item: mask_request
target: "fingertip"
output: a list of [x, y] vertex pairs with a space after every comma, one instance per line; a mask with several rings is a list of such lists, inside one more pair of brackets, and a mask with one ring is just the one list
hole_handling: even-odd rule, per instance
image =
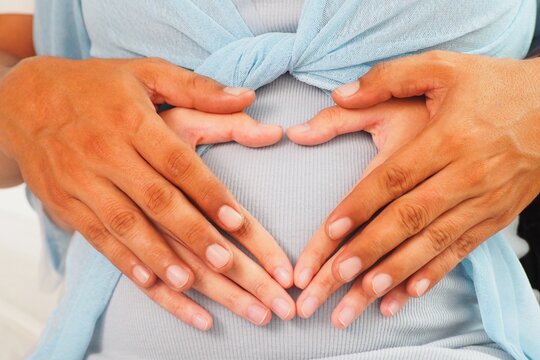
[[149, 270], [145, 266], [141, 265], [134, 265], [132, 271], [132, 280], [139, 286], [143, 288], [150, 288], [156, 283], [157, 279], [156, 274]]
[[203, 314], [197, 313], [192, 316], [191, 323], [194, 327], [202, 331], [207, 331], [211, 329], [213, 325], [213, 320], [211, 316], [207, 314]]
[[385, 301], [381, 301], [380, 308], [380, 310], [383, 316], [387, 317], [391, 317], [395, 316], [398, 312], [400, 312], [403, 307], [406, 304], [395, 299], [391, 300]]
[[280, 266], [275, 268], [273, 275], [274, 279], [285, 289], [286, 289], [290, 288], [293, 284], [293, 272], [292, 267], [288, 266], [289, 267]]
[[295, 286], [301, 289], [305, 289], [309, 284], [314, 276], [314, 272], [312, 268], [308, 267], [304, 267], [300, 269], [302, 270], [295, 270], [294, 276], [294, 280]]
[[250, 105], [254, 102], [256, 98], [256, 94], [254, 90], [249, 88], [243, 87], [223, 87], [223, 92], [234, 100], [241, 100], [244, 105], [242, 106], [246, 107]]

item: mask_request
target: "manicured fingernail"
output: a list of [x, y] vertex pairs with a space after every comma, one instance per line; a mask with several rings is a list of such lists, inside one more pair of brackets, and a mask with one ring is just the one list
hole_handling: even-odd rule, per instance
[[227, 87], [222, 90], [226, 93], [235, 96], [239, 96], [243, 94], [254, 90], [247, 88], [239, 88], [231, 87]]
[[422, 296], [426, 292], [430, 285], [430, 280], [426, 279], [421, 279], [423, 280], [419, 280], [414, 286], [414, 289], [417, 295], [418, 296]]
[[304, 133], [308, 132], [312, 130], [311, 126], [308, 124], [302, 124], [298, 125], [291, 127], [291, 130], [297, 133]]
[[134, 266], [132, 271], [135, 278], [139, 283], [143, 285], [147, 283], [150, 278], [150, 274], [148, 270], [142, 266], [141, 265], [138, 265]]
[[355, 309], [349, 306], [345, 306], [340, 312], [338, 316], [338, 320], [342, 325], [342, 326], [346, 328], [347, 327], [353, 322], [356, 317], [356, 314]]
[[348, 259], [340, 263], [338, 268], [341, 279], [346, 282], [353, 280], [356, 276], [360, 273], [362, 264], [360, 258], [355, 256]]
[[372, 280], [372, 288], [375, 293], [379, 296], [383, 295], [391, 286], [393, 281], [391, 276], [387, 274], [381, 273], [376, 275], [375, 275]]
[[231, 207], [226, 204], [219, 209], [218, 213], [218, 217], [220, 221], [224, 224], [227, 229], [233, 231], [239, 229], [242, 225], [244, 221], [243, 216]]
[[189, 278], [189, 274], [186, 270], [181, 267], [176, 265], [172, 265], [167, 268], [166, 274], [167, 278], [170, 282], [175, 288], [181, 288], [188, 282]]
[[208, 322], [203, 315], [195, 314], [192, 318], [192, 324], [197, 328], [200, 330], [204, 331], [208, 329]]
[[347, 217], [345, 217], [337, 220], [330, 224], [328, 228], [329, 237], [334, 240], [338, 240], [340, 239], [349, 232], [353, 225], [353, 223], [351, 219]]
[[221, 268], [227, 265], [231, 259], [231, 255], [229, 251], [220, 245], [218, 244], [213, 244], [208, 247], [206, 251], [206, 257], [209, 262], [217, 269]]
[[284, 268], [283, 267], [279, 267], [275, 269], [274, 274], [275, 279], [283, 286], [287, 286], [290, 284], [291, 280], [291, 273]]
[[258, 305], [250, 305], [248, 308], [247, 312], [247, 316], [250, 321], [257, 325], [261, 325], [265, 320], [268, 314], [268, 310]]
[[303, 316], [306, 318], [310, 317], [317, 309], [319, 306], [319, 301], [316, 297], [312, 296], [309, 296], [309, 297], [305, 299], [301, 307]]
[[360, 85], [359, 81], [355, 81], [341, 86], [335, 89], [335, 90], [340, 96], [344, 97], [348, 97], [353, 95], [359, 91]]
[[305, 268], [299, 273], [297, 281], [297, 286], [300, 288], [304, 289], [308, 285], [311, 280], [313, 276], [313, 270], [310, 268]]
[[285, 320], [290, 314], [291, 312], [291, 307], [289, 304], [285, 299], [281, 298], [277, 298], [273, 301], [272, 305], [272, 309], [274, 313], [278, 315], [281, 319]]
[[395, 300], [392, 300], [387, 306], [387, 310], [391, 317], [395, 315], [401, 310], [402, 306], [402, 304]]

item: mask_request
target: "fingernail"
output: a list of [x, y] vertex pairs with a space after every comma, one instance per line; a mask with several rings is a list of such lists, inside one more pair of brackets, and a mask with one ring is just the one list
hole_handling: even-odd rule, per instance
[[140, 265], [135, 265], [137, 266], [134, 266], [132, 271], [135, 278], [139, 283], [143, 285], [147, 283], [150, 277], [150, 273], [147, 269]]
[[344, 236], [349, 232], [353, 225], [353, 223], [351, 219], [347, 217], [345, 217], [337, 220], [330, 224], [328, 228], [329, 237], [334, 240], [338, 240]]
[[273, 301], [272, 305], [272, 309], [274, 313], [278, 315], [281, 319], [285, 320], [290, 314], [291, 312], [291, 307], [289, 304], [285, 299], [281, 298], [277, 298]]
[[275, 279], [283, 286], [288, 286], [290, 283], [291, 279], [291, 275], [289, 271], [282, 267], [279, 267], [275, 269], [274, 274]]
[[226, 93], [235, 96], [239, 96], [243, 94], [254, 90], [247, 88], [246, 88], [226, 87], [222, 90]]
[[307, 124], [302, 124], [298, 125], [291, 127], [291, 130], [298, 133], [304, 133], [308, 132], [312, 130], [311, 126]]
[[360, 273], [362, 264], [360, 258], [355, 256], [348, 259], [340, 263], [338, 268], [341, 279], [346, 282], [353, 280], [356, 276]]
[[166, 274], [167, 278], [170, 282], [175, 288], [181, 288], [188, 282], [189, 278], [189, 274], [186, 270], [181, 267], [176, 265], [173, 265], [168, 267]]
[[250, 321], [257, 325], [261, 325], [265, 320], [268, 314], [268, 310], [258, 305], [250, 305], [248, 308], [247, 312], [247, 316]]
[[360, 85], [359, 81], [353, 81], [355, 82], [348, 83], [337, 88], [335, 90], [340, 96], [344, 97], [348, 97], [353, 95], [359, 91]]
[[379, 296], [383, 295], [391, 286], [393, 281], [391, 276], [387, 274], [381, 273], [376, 275], [375, 275], [372, 280], [372, 288], [375, 293]]
[[304, 268], [299, 274], [297, 284], [298, 287], [303, 289], [303, 288], [307, 287], [308, 284], [311, 280], [313, 276], [313, 272], [311, 268]]
[[338, 316], [338, 320], [345, 328], [349, 326], [354, 320], [356, 318], [356, 314], [355, 309], [349, 306], [345, 306], [341, 311]]
[[206, 251], [206, 258], [215, 268], [219, 269], [227, 265], [231, 258], [230, 252], [219, 244], [213, 244], [208, 247]]
[[196, 314], [192, 316], [192, 324], [197, 328], [204, 331], [208, 329], [208, 321], [202, 315]]
[[319, 306], [319, 302], [317, 298], [313, 296], [309, 296], [309, 297], [305, 299], [301, 307], [303, 316], [306, 318], [310, 317], [317, 309]]
[[393, 300], [387, 305], [387, 309], [390, 314], [390, 316], [394, 316], [395, 315], [401, 310], [402, 304], [395, 300]]
[[236, 230], [242, 226], [244, 220], [243, 216], [231, 207], [226, 204], [219, 209], [218, 214], [219, 219], [228, 230]]
[[426, 292], [430, 285], [430, 280], [426, 279], [421, 279], [423, 280], [419, 280], [414, 286], [415, 291], [417, 295], [418, 296], [422, 296]]

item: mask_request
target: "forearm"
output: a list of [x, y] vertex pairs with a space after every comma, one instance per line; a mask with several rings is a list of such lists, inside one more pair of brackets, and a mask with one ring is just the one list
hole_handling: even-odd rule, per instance
[[[5, 155], [0, 148], [0, 188], [3, 188], [15, 186], [23, 182], [23, 181], [17, 162]], [[9, 69], [17, 63], [19, 59], [14, 56], [1, 51], [0, 52], [0, 83]], [[0, 131], [2, 131], [1, 127]]]

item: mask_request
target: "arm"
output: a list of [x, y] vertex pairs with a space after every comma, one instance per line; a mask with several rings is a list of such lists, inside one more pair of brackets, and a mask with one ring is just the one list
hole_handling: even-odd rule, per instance
[[[26, 15], [0, 15], [0, 81], [8, 71], [10, 67], [14, 66], [21, 58], [32, 56], [34, 52], [32, 41], [32, 16]], [[15, 186], [21, 184], [23, 180], [16, 162], [1, 151], [0, 152], [0, 188]], [[10, 34], [17, 34], [16, 38]]]

